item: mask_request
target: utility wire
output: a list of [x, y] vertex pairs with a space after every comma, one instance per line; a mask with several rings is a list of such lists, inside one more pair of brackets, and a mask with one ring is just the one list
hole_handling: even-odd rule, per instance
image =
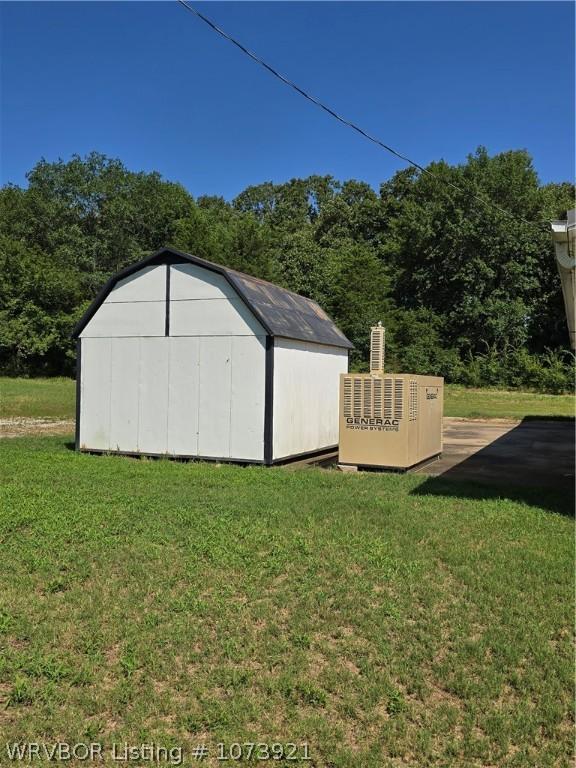
[[456, 190], [464, 194], [470, 194], [473, 198], [487, 207], [491, 207], [512, 218], [516, 221], [520, 220], [530, 226], [538, 227], [543, 226], [545, 222], [537, 223], [523, 218], [512, 213], [491, 200], [487, 200], [480, 196], [467, 190], [451, 181], [442, 177], [389, 146], [354, 123], [348, 120], [279, 72], [240, 42], [234, 38], [185, 0], [177, 0], [180, 5], [200, 19], [214, 31], [237, 47], [250, 58], [268, 71], [275, 77], [315, 105], [343, 124], [386, 151], [407, 163], [421, 172], [439, 180]]

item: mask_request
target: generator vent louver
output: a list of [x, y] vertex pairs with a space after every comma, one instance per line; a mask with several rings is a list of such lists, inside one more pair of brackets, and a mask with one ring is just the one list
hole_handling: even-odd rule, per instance
[[417, 420], [418, 414], [418, 386], [416, 380], [410, 380], [409, 388], [410, 390], [409, 416], [409, 420], [413, 421]]
[[382, 382], [381, 378], [375, 378], [373, 381], [373, 402], [374, 418], [382, 418], [383, 414], [383, 403], [382, 386]]
[[384, 418], [392, 418], [393, 397], [392, 380], [391, 378], [386, 378], [384, 381]]
[[372, 379], [364, 379], [363, 406], [363, 415], [366, 416], [368, 412], [371, 416], [373, 411], [372, 394]]
[[344, 381], [344, 395], [343, 393], [344, 404], [343, 406], [344, 416], [350, 417], [352, 413], [352, 380], [349, 378], [345, 378]]
[[394, 383], [394, 419], [400, 419], [403, 417], [404, 397], [404, 383], [402, 379], [396, 379]]
[[359, 378], [355, 378], [353, 385], [353, 412], [354, 416], [362, 416], [362, 380]]
[[348, 376], [344, 378], [343, 393], [343, 416], [348, 417], [353, 417], [396, 419], [402, 419], [404, 415], [404, 380], [391, 377], [376, 377], [368, 378], [364, 376]]

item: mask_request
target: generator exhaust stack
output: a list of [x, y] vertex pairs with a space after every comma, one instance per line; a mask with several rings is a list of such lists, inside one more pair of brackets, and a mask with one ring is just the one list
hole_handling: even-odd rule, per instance
[[380, 320], [377, 325], [371, 328], [370, 366], [371, 374], [384, 373], [385, 346], [385, 330]]

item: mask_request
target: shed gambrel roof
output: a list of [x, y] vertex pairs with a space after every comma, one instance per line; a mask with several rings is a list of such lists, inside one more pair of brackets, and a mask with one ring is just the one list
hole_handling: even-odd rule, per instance
[[121, 280], [148, 266], [167, 263], [190, 263], [222, 275], [229, 283], [263, 327], [268, 335], [350, 349], [354, 346], [318, 304], [310, 299], [269, 282], [183, 252], [170, 248], [163, 248], [143, 260], [128, 267], [114, 275], [104, 286], [73, 330], [73, 337], [78, 337], [117, 283]]

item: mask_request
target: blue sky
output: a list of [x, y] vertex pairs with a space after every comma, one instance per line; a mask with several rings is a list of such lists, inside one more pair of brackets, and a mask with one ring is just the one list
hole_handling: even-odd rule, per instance
[[[229, 199], [250, 184], [321, 174], [366, 180], [376, 188], [404, 164], [339, 124], [281, 84], [175, 2], [1, 3], [2, 56], [1, 181], [25, 184], [25, 174], [42, 155], [49, 161], [95, 150], [120, 159], [132, 170], [158, 170], [165, 178], [180, 182], [194, 194], [220, 194]], [[459, 163], [481, 143], [492, 153], [514, 148], [528, 148], [543, 182], [571, 179], [574, 168], [574, 4], [553, 2], [287, 3], [197, 3], [202, 11], [293, 80], [390, 145], [423, 164], [439, 158]]]

